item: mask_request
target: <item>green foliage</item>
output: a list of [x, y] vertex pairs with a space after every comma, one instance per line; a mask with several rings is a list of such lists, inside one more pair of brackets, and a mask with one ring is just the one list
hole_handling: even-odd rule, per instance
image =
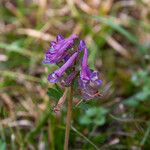
[[57, 87], [57, 89], [55, 88], [48, 88], [48, 89], [47, 93], [50, 98], [52, 99], [59, 100], [62, 96], [63, 94], [61, 90]]
[[84, 111], [87, 111], [91, 106], [91, 105], [83, 102], [77, 107]]
[[132, 79], [133, 84], [139, 88], [137, 94], [136, 92], [133, 96], [129, 97], [126, 101], [126, 104], [133, 106], [137, 106], [137, 105], [141, 103], [139, 102], [145, 102], [143, 101], [149, 100], [150, 96], [150, 78], [148, 73], [147, 70], [141, 70], [133, 74]]
[[6, 143], [4, 141], [0, 139], [0, 150], [6, 150]]
[[85, 113], [85, 114], [81, 116], [79, 121], [80, 121], [81, 124], [86, 125], [92, 124], [95, 125], [101, 125], [105, 124], [106, 115], [108, 111], [108, 110], [105, 109], [101, 107], [97, 108], [98, 107], [91, 107], [93, 108], [89, 108]]

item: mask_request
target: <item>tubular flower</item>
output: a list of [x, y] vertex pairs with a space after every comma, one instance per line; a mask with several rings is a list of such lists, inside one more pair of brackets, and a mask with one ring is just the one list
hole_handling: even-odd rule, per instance
[[98, 88], [101, 86], [102, 82], [99, 78], [99, 73], [97, 71], [93, 71], [89, 69], [88, 64], [88, 51], [86, 47], [82, 48], [84, 49], [84, 53], [81, 66], [80, 77], [78, 81], [79, 82], [79, 86], [81, 89], [82, 94], [85, 99], [91, 99], [97, 96], [99, 96], [98, 92]]
[[56, 41], [51, 42], [51, 46], [46, 53], [45, 58], [43, 62], [45, 64], [51, 64], [58, 63], [64, 58], [68, 55], [68, 51], [67, 50], [73, 47], [73, 45], [76, 38], [77, 40], [77, 36], [76, 35], [72, 35], [68, 38], [64, 39], [65, 38], [61, 35], [58, 35], [56, 39]]
[[62, 76], [65, 71], [71, 66], [72, 66], [75, 61], [76, 57], [77, 59], [78, 53], [79, 52], [75, 52], [67, 61], [64, 65], [57, 70], [50, 74], [49, 73], [48, 80], [49, 82], [54, 83], [58, 82], [59, 80]]

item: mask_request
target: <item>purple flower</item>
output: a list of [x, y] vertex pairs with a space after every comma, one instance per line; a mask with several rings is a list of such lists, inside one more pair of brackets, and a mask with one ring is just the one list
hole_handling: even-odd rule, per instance
[[81, 52], [86, 46], [85, 42], [82, 40], [81, 39], [78, 47], [79, 52]]
[[76, 70], [74, 71], [63, 80], [61, 82], [62, 87], [66, 87], [70, 86], [72, 82], [76, 76], [78, 72]]
[[80, 77], [78, 81], [79, 85], [79, 86], [81, 89], [82, 94], [83, 98], [87, 99], [91, 99], [95, 97], [96, 97], [96, 93], [98, 93], [98, 88], [101, 86], [102, 82], [99, 78], [99, 73], [97, 71], [93, 71], [89, 69], [88, 64], [88, 51], [86, 47], [86, 46], [82, 49], [84, 49], [84, 53], [81, 66]]
[[49, 82], [53, 83], [57, 83], [64, 73], [69, 67], [73, 65], [78, 55], [78, 52], [75, 52], [67, 61], [66, 63], [57, 70], [50, 74], [49, 73], [48, 80]]
[[[100, 78], [99, 72], [91, 70], [88, 66], [88, 50], [84, 41], [80, 40], [78, 45], [76, 47], [75, 44], [75, 40], [78, 39], [77, 35], [72, 35], [69, 37], [65, 39], [62, 35], [58, 35], [55, 41], [52, 41], [50, 47], [46, 53], [45, 56], [43, 63], [48, 64], [57, 64], [59, 65], [63, 64], [60, 68], [48, 75], [48, 81], [52, 83], [60, 83], [62, 87], [67, 87], [71, 85], [75, 79], [78, 79], [78, 83], [83, 99], [89, 100], [97, 97], [100, 96], [100, 95], [98, 91], [102, 83], [102, 79], [101, 81]], [[83, 57], [81, 60], [82, 55], [79, 56], [80, 52], [84, 51]], [[80, 75], [79, 77], [79, 73], [80, 71]]]
[[79, 38], [76, 36], [78, 35], [72, 35], [68, 38], [64, 39], [65, 38], [61, 35], [58, 35], [56, 39], [56, 41], [51, 42], [51, 46], [46, 53], [45, 58], [43, 62], [45, 64], [51, 64], [58, 63], [70, 53], [67, 50], [73, 47], [73, 46], [75, 39]]

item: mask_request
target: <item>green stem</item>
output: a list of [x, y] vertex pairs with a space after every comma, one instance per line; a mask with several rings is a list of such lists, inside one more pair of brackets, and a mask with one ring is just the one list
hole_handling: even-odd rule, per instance
[[66, 120], [66, 124], [65, 139], [64, 146], [64, 150], [68, 150], [69, 140], [70, 131], [71, 125], [71, 121], [72, 111], [73, 97], [73, 84], [70, 89], [70, 95], [68, 101], [67, 116]]

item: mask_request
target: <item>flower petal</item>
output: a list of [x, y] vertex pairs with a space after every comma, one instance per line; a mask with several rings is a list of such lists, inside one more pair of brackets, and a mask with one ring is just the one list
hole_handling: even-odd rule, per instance
[[59, 80], [59, 76], [54, 72], [48, 75], [48, 81], [52, 83], [57, 83]]
[[79, 52], [81, 52], [85, 47], [86, 49], [86, 45], [84, 41], [82, 40], [81, 39], [78, 47]]
[[60, 79], [61, 77], [66, 70], [71, 66], [72, 66], [72, 65], [75, 61], [76, 57], [77, 59], [78, 53], [79, 52], [75, 52], [68, 60], [66, 63], [57, 70], [50, 74], [49, 73], [48, 80], [49, 82], [54, 83], [58, 82], [59, 81], [59, 77]]
[[61, 34], [59, 34], [56, 39], [57, 43], [58, 42], [65, 39], [64, 38]]
[[73, 47], [74, 41], [74, 40], [78, 38], [77, 35], [71, 35], [69, 38], [65, 39], [64, 39], [62, 35], [58, 35], [56, 41], [55, 41], [51, 43], [51, 47], [48, 50], [45, 55], [45, 59], [44, 59], [43, 63], [48, 64], [59, 63], [67, 54], [66, 50]]

